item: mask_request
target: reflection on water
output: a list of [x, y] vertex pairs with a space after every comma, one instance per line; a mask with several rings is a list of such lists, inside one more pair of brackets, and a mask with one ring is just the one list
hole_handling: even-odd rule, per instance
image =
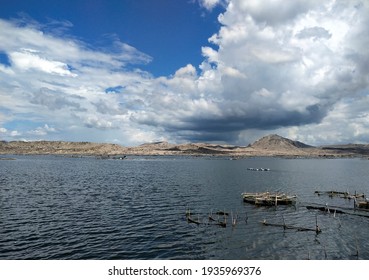
[[[338, 214], [306, 209], [305, 204], [312, 203], [349, 208], [353, 208], [353, 200], [314, 194], [316, 190], [333, 190], [363, 193], [368, 193], [368, 162], [360, 159], [299, 159], [253, 158], [230, 161], [226, 158], [154, 157], [132, 157], [125, 160], [99, 160], [92, 158], [69, 158], [49, 156], [11, 156], [18, 159], [0, 162], [0, 259], [309, 259], [369, 259], [369, 243], [367, 239], [369, 231], [369, 221], [367, 217], [344, 214]], [[294, 206], [259, 207], [242, 202], [241, 192], [281, 192], [298, 195], [298, 203]], [[314, 228], [317, 221], [322, 231], [319, 235], [312, 231], [302, 231], [262, 225], [262, 221], [297, 227]], [[207, 217], [217, 211], [229, 212], [227, 228], [219, 227]], [[199, 220], [202, 224], [186, 223], [186, 209], [190, 209], [192, 218]], [[270, 168], [269, 172], [252, 172], [246, 168]], [[237, 223], [233, 228], [230, 224], [230, 215], [237, 218]]]

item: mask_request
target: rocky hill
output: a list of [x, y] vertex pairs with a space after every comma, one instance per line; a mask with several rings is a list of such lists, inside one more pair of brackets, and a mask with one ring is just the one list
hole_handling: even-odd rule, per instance
[[171, 144], [167, 142], [160, 142], [148, 143], [133, 147], [124, 147], [119, 145], [113, 144], [82, 142], [44, 141], [35, 141], [31, 142], [13, 141], [9, 142], [3, 141], [0, 142], [0, 154], [44, 154], [67, 155], [96, 156], [107, 158], [123, 155], [191, 155], [199, 156], [204, 155], [221, 156], [238, 157], [261, 156], [303, 157], [369, 157], [369, 145], [360, 145], [358, 144], [333, 146], [315, 147], [277, 135], [268, 135], [247, 146], [221, 145], [217, 144], [199, 143]]
[[314, 147], [303, 143], [298, 141], [294, 141], [287, 138], [285, 138], [275, 134], [273, 134], [264, 137], [254, 142], [251, 146], [251, 147], [255, 149], [274, 150], [284, 150], [288, 151], [301, 149], [308, 148], [314, 148]]
[[34, 141], [30, 142], [18, 141], [13, 141], [9, 142], [1, 141], [0, 144], [0, 154], [44, 154], [67, 155], [99, 155], [110, 154], [112, 155], [125, 153], [126, 149], [119, 145], [113, 144], [94, 143], [88, 142], [75, 142], [53, 141]]

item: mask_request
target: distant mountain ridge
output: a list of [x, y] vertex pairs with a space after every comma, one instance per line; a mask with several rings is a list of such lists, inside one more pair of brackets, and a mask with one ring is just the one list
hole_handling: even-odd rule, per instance
[[14, 141], [8, 142], [4, 141], [0, 141], [0, 154], [30, 154], [45, 155], [49, 154], [58, 155], [67, 155], [98, 156], [104, 158], [111, 158], [117, 155], [182, 155], [205, 156], [220, 156], [239, 157], [262, 156], [273, 157], [271, 156], [294, 157], [369, 157], [369, 145], [360, 144], [340, 145], [334, 145], [319, 147], [315, 147], [274, 134], [261, 138], [248, 146], [240, 146], [221, 144], [197, 143], [172, 144], [164, 141], [148, 143], [133, 147], [126, 147], [115, 144], [83, 142], [45, 141], [34, 141], [30, 142]]

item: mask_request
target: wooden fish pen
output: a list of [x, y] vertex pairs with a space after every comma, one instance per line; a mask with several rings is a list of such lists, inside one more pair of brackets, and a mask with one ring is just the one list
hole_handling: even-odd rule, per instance
[[260, 193], [242, 193], [243, 201], [247, 203], [253, 204], [261, 206], [268, 206], [287, 205], [291, 205], [295, 204], [297, 200], [297, 196], [295, 195], [289, 195], [282, 193], [277, 193], [264, 192]]
[[[227, 227], [227, 216], [230, 214], [224, 211], [218, 211], [215, 213], [217, 216], [217, 218], [214, 218], [212, 213], [211, 212], [208, 216], [208, 221], [211, 223], [207, 223], [199, 219], [201, 218], [198, 215], [197, 219], [193, 218], [191, 211], [188, 209], [187, 209], [185, 214], [186, 220], [188, 223], [192, 223], [197, 225], [204, 224], [211, 224], [216, 225], [222, 227]], [[235, 222], [232, 216], [232, 224], [234, 227]]]
[[350, 192], [345, 192], [330, 190], [332, 191], [315, 191], [314, 193], [318, 195], [318, 196], [323, 195], [327, 195], [330, 197], [337, 197], [347, 199], [352, 199], [365, 198], [365, 194], [357, 194], [356, 192], [353, 194], [348, 193]]
[[292, 229], [298, 231], [312, 231], [317, 233], [317, 234], [321, 233], [321, 230], [316, 221], [316, 225], [315, 228], [310, 228], [302, 227], [287, 225], [285, 223], [281, 224], [275, 223], [269, 223], [265, 220], [263, 220], [262, 223], [264, 226], [268, 226], [281, 227], [285, 230], [288, 229]]
[[364, 212], [368, 210], [366, 209], [354, 208], [350, 208], [334, 206], [322, 205], [315, 204], [313, 205], [306, 205], [305, 207], [309, 210], [318, 210], [326, 213], [335, 215], [338, 214], [344, 214], [348, 215], [359, 216], [367, 218], [369, 218], [369, 215]]
[[187, 209], [185, 214], [187, 222], [189, 223], [193, 223], [198, 225], [201, 224], [199, 217], [198, 218], [196, 221], [193, 217], [192, 219], [191, 212], [189, 209]]

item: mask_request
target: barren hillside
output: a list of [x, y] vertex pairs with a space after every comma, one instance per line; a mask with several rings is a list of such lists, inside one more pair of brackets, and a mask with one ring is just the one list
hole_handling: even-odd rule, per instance
[[350, 145], [335, 145], [320, 147], [315, 147], [296, 141], [291, 140], [277, 135], [268, 135], [256, 141], [247, 147], [241, 146], [200, 143], [172, 144], [165, 142], [146, 143], [135, 147], [125, 147], [115, 144], [94, 143], [86, 142], [41, 141], [28, 142], [16, 141], [9, 142], [3, 141], [0, 142], [0, 154], [44, 154], [67, 155], [85, 155], [109, 157], [119, 155], [207, 155], [237, 157], [262, 156], [304, 157], [368, 157], [369, 153], [369, 145], [352, 144]]
[[314, 147], [303, 143], [298, 141], [294, 141], [287, 138], [285, 138], [275, 134], [273, 134], [264, 137], [254, 142], [251, 146], [251, 147], [255, 149], [276, 150], [288, 150], [288, 151], [307, 148], [314, 148]]
[[89, 143], [91, 142], [75, 142], [53, 141], [35, 141], [31, 142], [15, 141], [8, 142], [2, 141], [0, 144], [0, 154], [45, 154], [68, 155], [100, 155], [111, 154], [109, 155], [123, 154], [126, 152], [126, 148], [115, 144]]

